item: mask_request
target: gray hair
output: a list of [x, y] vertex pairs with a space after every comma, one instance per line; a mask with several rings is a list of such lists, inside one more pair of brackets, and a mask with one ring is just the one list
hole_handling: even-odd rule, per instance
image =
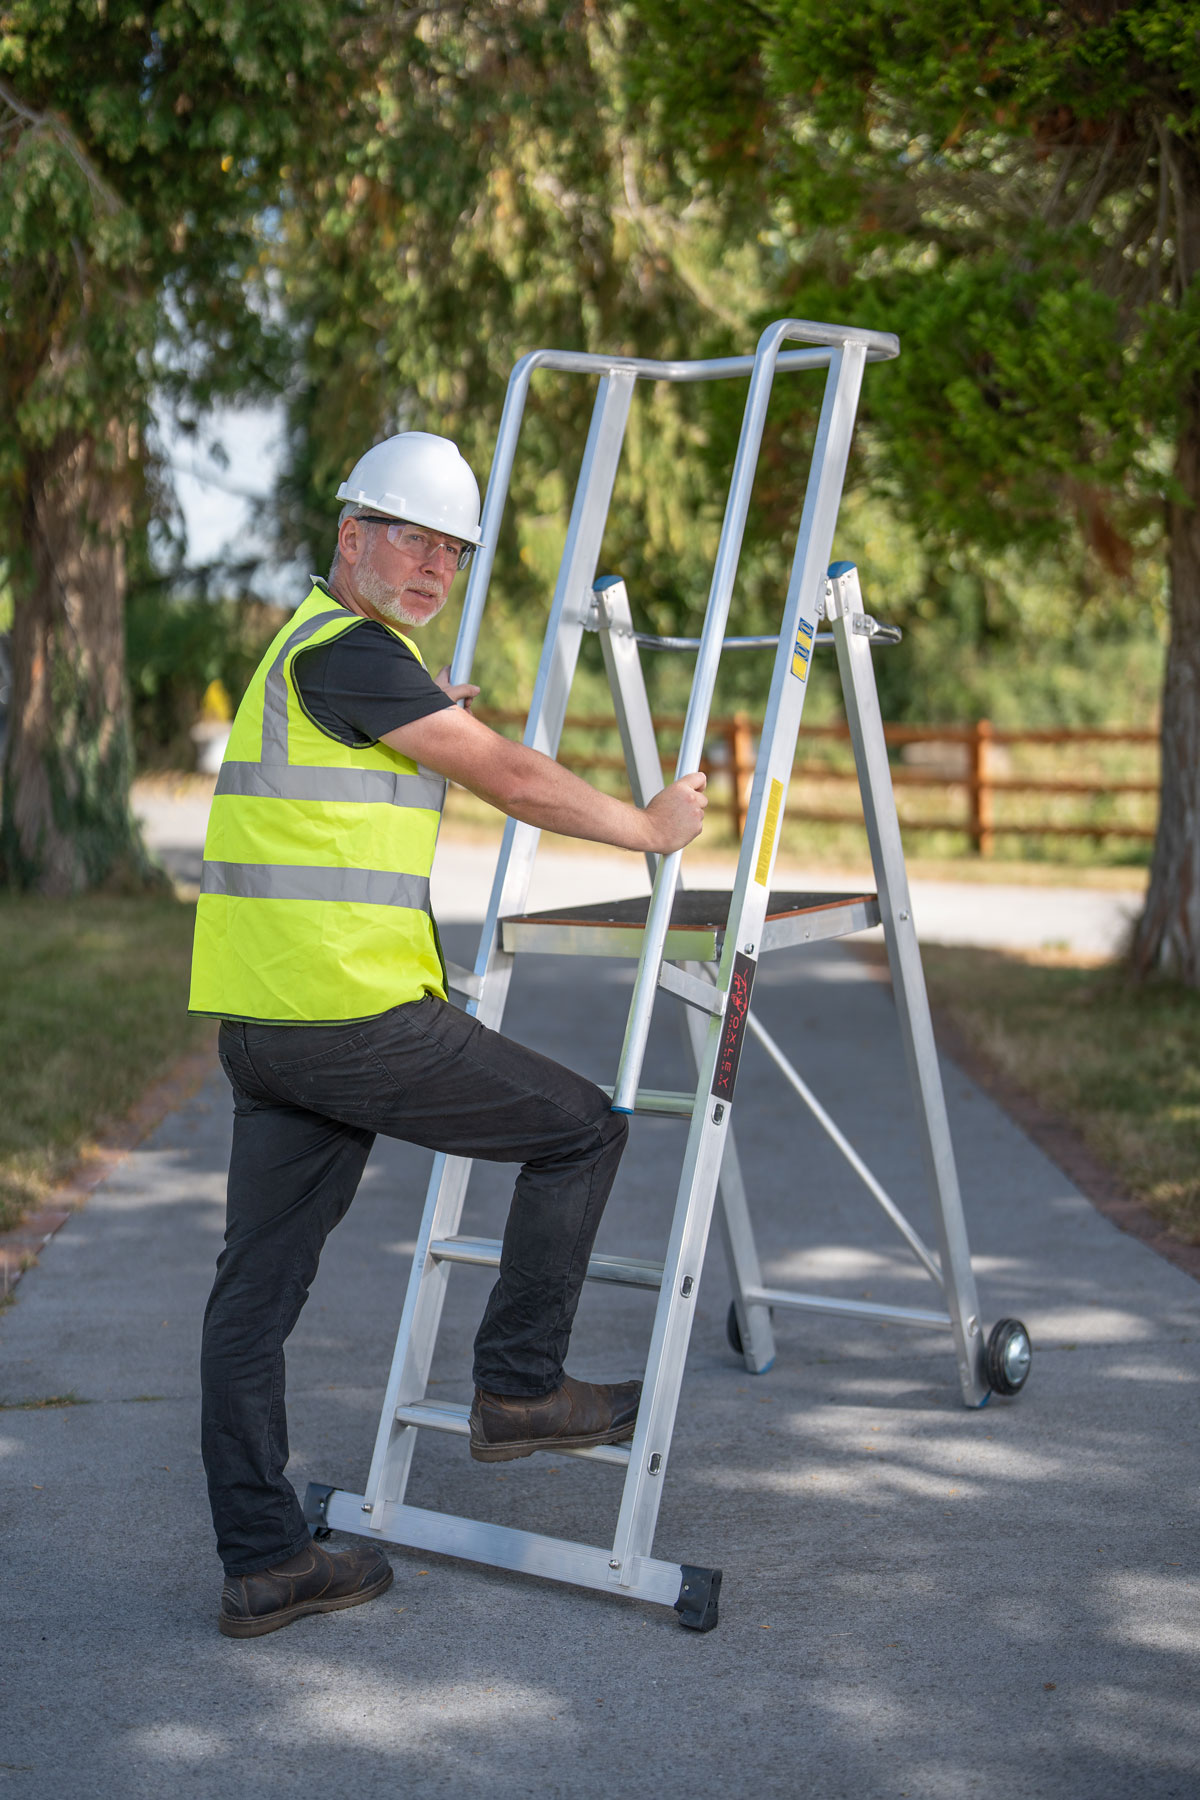
[[[358, 503], [348, 501], [342, 507], [338, 517], [336, 530], [340, 537], [340, 526], [348, 519], [358, 517], [366, 510]], [[340, 544], [336, 544], [327, 580], [332, 583], [341, 559]]]

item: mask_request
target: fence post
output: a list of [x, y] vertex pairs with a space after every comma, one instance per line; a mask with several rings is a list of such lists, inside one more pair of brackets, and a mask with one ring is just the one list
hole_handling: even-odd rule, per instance
[[726, 729], [731, 787], [731, 817], [735, 837], [740, 841], [744, 829], [754, 766], [752, 723], [749, 714], [738, 710], [726, 724]]
[[994, 847], [993, 790], [990, 784], [989, 744], [993, 734], [992, 723], [986, 719], [979, 719], [974, 723], [969, 744], [969, 804], [970, 814], [968, 830], [978, 854], [985, 857], [993, 855]]

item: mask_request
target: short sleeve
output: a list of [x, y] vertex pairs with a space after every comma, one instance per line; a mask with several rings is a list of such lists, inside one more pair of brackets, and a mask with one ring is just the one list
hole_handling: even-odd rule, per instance
[[336, 740], [352, 747], [366, 747], [389, 732], [454, 704], [405, 645], [380, 623], [366, 618], [330, 642], [299, 651], [293, 662], [294, 679], [303, 707], [316, 724]]

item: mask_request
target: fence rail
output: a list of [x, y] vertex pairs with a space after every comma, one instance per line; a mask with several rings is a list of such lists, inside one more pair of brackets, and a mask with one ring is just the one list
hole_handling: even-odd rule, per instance
[[[1083, 801], [1113, 795], [1158, 796], [1159, 780], [1058, 778], [1007, 774], [997, 763], [1012, 748], [1027, 746], [1157, 746], [1159, 739], [1154, 731], [1098, 728], [1007, 730], [983, 720], [963, 725], [884, 725], [889, 748], [922, 744], [955, 746], [962, 754], [962, 768], [936, 770], [893, 761], [892, 778], [897, 787], [940, 788], [966, 802], [959, 816], [901, 819], [906, 831], [947, 831], [966, 834], [979, 856], [993, 855], [997, 836], [1115, 837], [1145, 841], [1154, 839], [1153, 827], [1118, 819], [1065, 823], [1043, 819], [1019, 822], [996, 818], [996, 795], [1067, 795]], [[724, 802], [735, 837], [742, 834], [755, 763], [757, 732], [750, 714], [739, 712], [710, 720], [709, 749], [700, 766], [707, 775], [724, 783]], [[853, 764], [838, 766], [804, 757], [805, 744], [850, 742], [846, 724], [802, 726], [793, 781], [855, 782]], [[569, 749], [560, 752], [560, 762], [580, 772], [625, 771], [622, 755]], [[815, 809], [798, 797], [787, 807], [791, 819], [832, 825], [862, 824], [862, 812]], [[615, 724], [611, 716], [567, 715], [566, 730], [613, 734]], [[491, 708], [476, 708], [482, 721], [498, 726], [524, 725], [524, 713]], [[655, 725], [667, 736], [682, 732], [683, 717], [658, 716]], [[663, 756], [664, 770], [673, 767], [673, 759]]]

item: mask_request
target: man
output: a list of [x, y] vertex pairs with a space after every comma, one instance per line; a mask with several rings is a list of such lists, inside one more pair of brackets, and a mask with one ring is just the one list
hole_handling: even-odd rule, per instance
[[221, 1018], [220, 1058], [235, 1095], [226, 1238], [204, 1324], [202, 1444], [219, 1550], [226, 1572], [218, 1625], [227, 1636], [259, 1636], [306, 1614], [364, 1603], [390, 1586], [393, 1570], [379, 1549], [364, 1543], [334, 1555], [312, 1541], [288, 1480], [283, 1346], [307, 1297], [325, 1238], [349, 1207], [378, 1132], [446, 1152], [520, 1164], [498, 1273], [475, 1343], [470, 1455], [486, 1462], [631, 1438], [641, 1384], [593, 1385], [565, 1375], [563, 1361], [592, 1244], [625, 1141], [626, 1124], [596, 1086], [452, 1007], [427, 890], [446, 779], [453, 779], [514, 817], [547, 829], [638, 851], [673, 852], [697, 836], [706, 803], [703, 775], [685, 777], [640, 809], [597, 791], [553, 761], [490, 731], [468, 711], [478, 688], [431, 679], [406, 631], [432, 621], [479, 540], [479, 488], [453, 443], [425, 433], [402, 433], [369, 450], [339, 490], [343, 505], [333, 566], [270, 646], [239, 708], [213, 800], [197, 918], [190, 1008]]

